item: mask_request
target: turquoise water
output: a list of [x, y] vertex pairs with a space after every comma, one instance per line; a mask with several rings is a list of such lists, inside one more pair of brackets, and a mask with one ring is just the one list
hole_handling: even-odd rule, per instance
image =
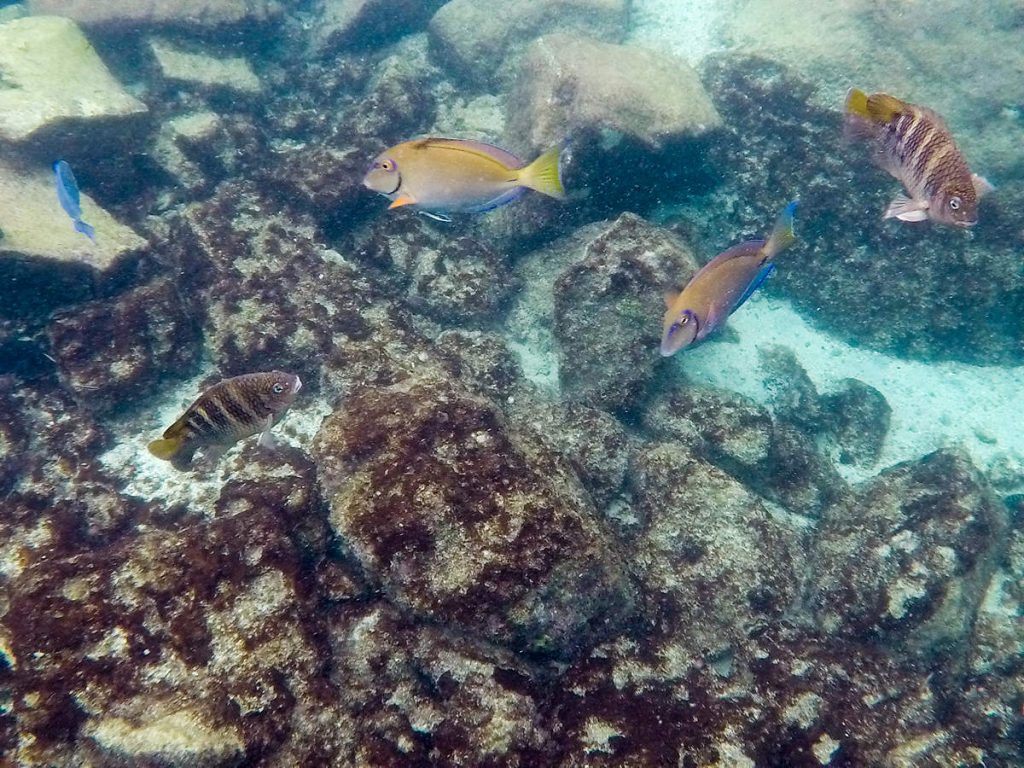
[[[668, 2], [608, 0], [313, 1], [193, 0], [176, 4], [35, 0], [0, 5], [0, 766], [1021, 766], [1024, 449], [1018, 415], [1024, 389], [1024, 224], [1021, 220], [1024, 17], [1015, 3]], [[843, 125], [848, 89], [897, 96], [928, 139], [917, 156], [963, 157], [951, 184], [978, 174], [992, 184], [969, 228], [942, 222], [938, 180], [920, 188]], [[795, 243], [777, 253], [736, 244], [767, 238], [781, 209], [795, 199]], [[902, 189], [924, 221], [882, 217]], [[769, 257], [777, 270], [740, 308], [736, 301]], [[162, 436], [196, 458], [170, 463], [149, 445]], [[698, 336], [667, 358], [664, 334]], [[559, 163], [529, 165], [557, 147]]]

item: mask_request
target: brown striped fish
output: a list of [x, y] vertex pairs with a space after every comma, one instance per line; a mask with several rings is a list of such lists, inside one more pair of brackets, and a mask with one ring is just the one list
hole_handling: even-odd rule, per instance
[[273, 446], [270, 430], [292, 403], [301, 386], [299, 377], [288, 373], [273, 371], [241, 375], [221, 381], [203, 392], [163, 434], [162, 438], [149, 443], [148, 449], [156, 457], [169, 461], [176, 469], [184, 470], [188, 468], [196, 451], [202, 449], [204, 457], [216, 459], [236, 442], [257, 433], [261, 434], [259, 445]]
[[971, 227], [977, 223], [977, 211], [980, 198], [995, 188], [982, 177], [973, 174], [941, 117], [930, 109], [908, 103], [885, 93], [866, 94], [855, 87], [848, 92], [845, 107], [845, 128], [848, 136], [866, 139], [874, 145], [874, 156], [877, 163], [902, 183], [907, 194], [899, 194], [888, 206], [883, 217], [917, 222], [927, 219], [959, 227]]

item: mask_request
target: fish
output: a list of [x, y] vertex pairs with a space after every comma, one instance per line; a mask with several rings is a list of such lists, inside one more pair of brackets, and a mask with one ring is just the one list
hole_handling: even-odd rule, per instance
[[197, 450], [202, 450], [204, 458], [215, 460], [236, 442], [260, 432], [260, 446], [272, 447], [274, 443], [269, 431], [283, 416], [301, 387], [299, 376], [279, 371], [272, 371], [240, 375], [220, 381], [203, 392], [170, 427], [163, 432], [162, 437], [147, 444], [149, 452], [157, 458], [168, 461], [178, 470], [188, 469]]
[[560, 175], [560, 147], [552, 148], [527, 165], [514, 155], [498, 147], [478, 141], [446, 138], [424, 138], [401, 143], [387, 149], [374, 159], [362, 182], [364, 186], [392, 200], [389, 209], [407, 206], [421, 213], [447, 221], [450, 213], [480, 213], [492, 210], [512, 202], [531, 189], [557, 199], [564, 199], [565, 194]]
[[82, 220], [82, 216], [79, 187], [69, 164], [63, 160], [59, 160], [54, 163], [53, 168], [58, 201], [65, 212], [72, 220], [75, 231], [80, 232], [95, 242], [95, 228]]
[[729, 315], [736, 311], [767, 279], [775, 269], [773, 257], [795, 242], [794, 215], [799, 201], [793, 201], [787, 205], [780, 215], [768, 240], [753, 240], [740, 243], [719, 254], [699, 270], [681, 291], [665, 293], [666, 310], [663, 319], [663, 333], [660, 346], [661, 356], [668, 357], [682, 349], [700, 342], [724, 324]]
[[847, 137], [866, 140], [873, 148], [874, 162], [900, 181], [906, 191], [897, 195], [884, 212], [883, 219], [894, 218], [909, 222], [931, 221], [963, 228], [973, 227], [978, 221], [978, 204], [981, 198], [995, 189], [986, 179], [972, 172], [943, 119], [931, 109], [908, 103], [886, 93], [867, 94], [852, 87], [846, 96], [844, 126]]

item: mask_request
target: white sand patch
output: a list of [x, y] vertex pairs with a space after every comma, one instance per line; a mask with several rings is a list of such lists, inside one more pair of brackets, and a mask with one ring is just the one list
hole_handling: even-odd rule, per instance
[[[170, 504], [185, 503], [193, 513], [211, 517], [222, 487], [236, 470], [257, 451], [274, 451], [257, 445], [258, 436], [253, 436], [234, 445], [221, 459], [211, 466], [203, 461], [201, 451], [195, 458], [192, 471], [181, 472], [149, 453], [146, 446], [178, 418], [200, 393], [200, 384], [208, 372], [178, 384], [153, 400], [151, 406], [109, 424], [111, 431], [122, 438], [113, 448], [99, 457], [101, 464], [115, 476], [128, 481], [122, 492], [150, 502], [160, 501]], [[303, 447], [308, 446], [330, 408], [324, 400], [307, 394], [303, 387], [296, 402], [272, 431], [276, 444]]]
[[722, 29], [726, 18], [735, 13], [740, 0], [641, 0], [633, 0], [630, 11], [630, 29], [625, 42], [671, 53], [685, 59], [692, 66], [697, 66], [705, 56], [724, 49]]
[[960, 446], [968, 452], [979, 467], [990, 474], [1002, 493], [1024, 489], [1024, 432], [1019, 427], [1019, 408], [1024, 399], [1024, 367], [981, 367], [958, 363], [927, 363], [903, 360], [873, 351], [852, 347], [811, 327], [784, 301], [757, 295], [728, 321], [739, 336], [738, 343], [709, 343], [675, 356], [676, 363], [692, 381], [736, 391], [763, 404], [768, 402], [757, 350], [775, 344], [791, 348], [820, 392], [831, 391], [844, 378], [856, 378], [880, 390], [892, 409], [891, 427], [878, 466], [869, 472], [840, 465], [839, 470], [854, 482], [891, 464], [917, 458], [941, 447]]

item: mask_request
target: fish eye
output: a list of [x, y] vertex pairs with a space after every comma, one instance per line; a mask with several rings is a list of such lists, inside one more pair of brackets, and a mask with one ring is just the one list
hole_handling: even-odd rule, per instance
[[678, 326], [682, 326], [687, 324], [689, 320], [689, 315], [683, 315], [678, 321]]
[[394, 170], [394, 163], [390, 159], [386, 159], [378, 162], [378, 167], [387, 172], [390, 172]]
[[273, 394], [282, 394], [284, 391], [284, 386], [279, 383], [275, 383], [272, 388]]
[[961, 198], [958, 196], [954, 196], [949, 199], [948, 204], [950, 208], [954, 210], [958, 210], [961, 206]]

